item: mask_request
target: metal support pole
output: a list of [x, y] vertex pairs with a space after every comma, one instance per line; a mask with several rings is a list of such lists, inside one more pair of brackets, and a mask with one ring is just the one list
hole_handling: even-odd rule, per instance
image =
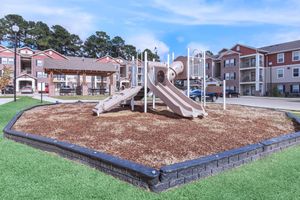
[[206, 49], [203, 53], [203, 66], [204, 64], [203, 71], [203, 86], [204, 100], [204, 107], [206, 107]]
[[[135, 87], [136, 86], [135, 84], [135, 80], [136, 82], [134, 75], [135, 77], [135, 71], [134, 67], [135, 69], [134, 62], [135, 64], [134, 56], [132, 56], [132, 60], [131, 75], [131, 87]], [[131, 102], [131, 110], [134, 111], [134, 97], [132, 97]]]
[[226, 80], [223, 80], [223, 110], [226, 110]]
[[144, 113], [147, 113], [147, 90], [148, 88], [147, 83], [148, 79], [147, 81], [148, 77], [148, 68], [147, 70], [148, 65], [147, 54], [147, 50], [145, 53], [144, 60], [145, 58], [144, 63]]
[[41, 103], [43, 103], [43, 83], [41, 81], [40, 85], [41, 83]]
[[14, 102], [16, 102], [16, 72], [17, 66], [16, 68], [17, 62], [17, 34], [16, 32], [14, 36], [15, 36], [14, 54]]
[[168, 54], [167, 57], [167, 77], [169, 81], [170, 79], [169, 75], [170, 73], [169, 74], [170, 70], [170, 54]]
[[[156, 107], [156, 97], [154, 93], [152, 95], [152, 108], [155, 109]], [[153, 82], [155, 82], [155, 69], [153, 69]], [[155, 62], [155, 60], [153, 57], [153, 62]]]
[[172, 53], [172, 61], [173, 63], [175, 59], [175, 55], [173, 51]]
[[190, 50], [188, 47], [187, 58], [187, 96], [190, 97]]

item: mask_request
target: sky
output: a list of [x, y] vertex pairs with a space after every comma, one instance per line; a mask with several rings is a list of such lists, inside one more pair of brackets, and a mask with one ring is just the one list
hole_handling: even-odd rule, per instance
[[77, 34], [84, 40], [96, 31], [106, 31], [111, 37], [120, 36], [125, 39], [126, 43], [132, 44], [142, 50], [146, 48], [153, 50], [157, 47], [159, 55], [164, 59], [169, 52], [174, 52], [176, 56], [181, 55], [186, 55], [187, 48], [205, 50], [210, 50], [215, 53], [224, 48], [232, 48], [236, 43], [257, 47], [285, 42], [300, 39], [300, 0], [203, 0], [92, 0], [1, 0], [0, 13], [0, 17], [10, 14], [18, 14], [23, 16], [26, 20], [41, 21], [46, 22], [49, 26], [57, 24], [62, 25], [67, 28], [70, 32]]

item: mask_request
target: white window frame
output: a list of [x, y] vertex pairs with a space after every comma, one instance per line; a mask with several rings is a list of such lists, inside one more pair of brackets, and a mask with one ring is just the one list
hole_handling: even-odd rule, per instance
[[225, 80], [230, 80], [230, 73], [225, 73]]
[[230, 65], [230, 59], [226, 59], [225, 62], [225, 67], [229, 67]]
[[[293, 51], [292, 54], [292, 61], [300, 61], [300, 51]], [[298, 56], [298, 59], [295, 59], [295, 55], [297, 52]]]
[[[292, 71], [293, 75], [293, 78], [297, 78], [300, 77], [300, 67], [294, 67]], [[297, 69], [298, 69], [298, 76], [294, 76], [294, 70]]]
[[[278, 92], [282, 94], [284, 92], [284, 88], [283, 84], [278, 84], [277, 87]], [[280, 86], [280, 87], [279, 88], [279, 86]]]
[[15, 64], [14, 63], [14, 58], [7, 58], [7, 63], [11, 65]]
[[1, 60], [1, 64], [8, 64], [8, 58], [6, 57], [2, 57]]
[[39, 67], [43, 67], [43, 60], [41, 60], [37, 59], [36, 62], [36, 66]]
[[233, 72], [231, 73], [230, 74], [230, 79], [228, 80], [235, 80], [235, 73]]
[[[278, 79], [283, 79], [284, 77], [284, 68], [280, 68], [276, 70], [277, 78]], [[282, 71], [282, 77], [279, 77], [279, 71]]]
[[[292, 91], [290, 92], [295, 93], [300, 93], [300, 89], [299, 84], [292, 84]], [[294, 90], [294, 86], [298, 86], [297, 87], [298, 90]]]
[[[277, 63], [284, 63], [285, 61], [285, 54], [283, 53], [278, 53], [277, 56]], [[280, 59], [282, 59], [282, 60], [281, 62]], [[281, 57], [282, 55], [282, 58]]]

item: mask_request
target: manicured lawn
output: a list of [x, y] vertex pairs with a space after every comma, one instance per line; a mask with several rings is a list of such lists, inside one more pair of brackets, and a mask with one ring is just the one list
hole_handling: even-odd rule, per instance
[[[27, 146], [4, 139], [0, 137], [0, 199], [127, 199], [135, 199], [139, 200], [148, 199], [243, 199], [300, 199], [300, 147], [292, 148], [263, 160], [258, 161], [226, 173], [187, 185], [183, 187], [158, 194], [154, 194], [140, 189], [123, 182], [83, 165], [62, 158], [51, 153], [46, 153]], [[0, 106], [0, 127], [2, 130], [4, 126], [19, 109], [36, 104], [40, 101], [27, 98], [22, 98], [16, 103], [10, 103]]]
[[104, 99], [108, 97], [107, 95], [97, 95], [93, 96], [56, 96], [53, 98], [64, 100], [100, 100]]
[[300, 117], [300, 112], [294, 112], [293, 114], [298, 115], [296, 116]]

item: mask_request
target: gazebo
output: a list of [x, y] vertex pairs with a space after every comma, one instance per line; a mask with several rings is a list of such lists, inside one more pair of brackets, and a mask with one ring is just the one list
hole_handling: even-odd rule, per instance
[[[103, 77], [109, 77], [110, 82], [109, 83], [109, 91], [110, 95], [114, 94], [115, 89], [116, 85], [116, 78], [113, 74], [118, 71], [119, 66], [117, 64], [109, 63], [102, 63], [98, 62], [97, 63], [95, 59], [85, 58], [73, 57], [69, 57], [65, 60], [45, 59], [44, 64], [44, 71], [48, 74], [49, 82], [49, 95], [54, 97], [55, 93], [55, 86], [53, 80], [53, 75], [62, 75], [60, 74], [69, 75], [74, 75], [78, 76], [77, 81], [82, 87], [82, 95], [88, 95], [88, 85], [86, 80], [86, 76], [101, 76], [101, 84], [103, 87]], [[82, 83], [80, 83], [80, 76], [82, 76]]]

